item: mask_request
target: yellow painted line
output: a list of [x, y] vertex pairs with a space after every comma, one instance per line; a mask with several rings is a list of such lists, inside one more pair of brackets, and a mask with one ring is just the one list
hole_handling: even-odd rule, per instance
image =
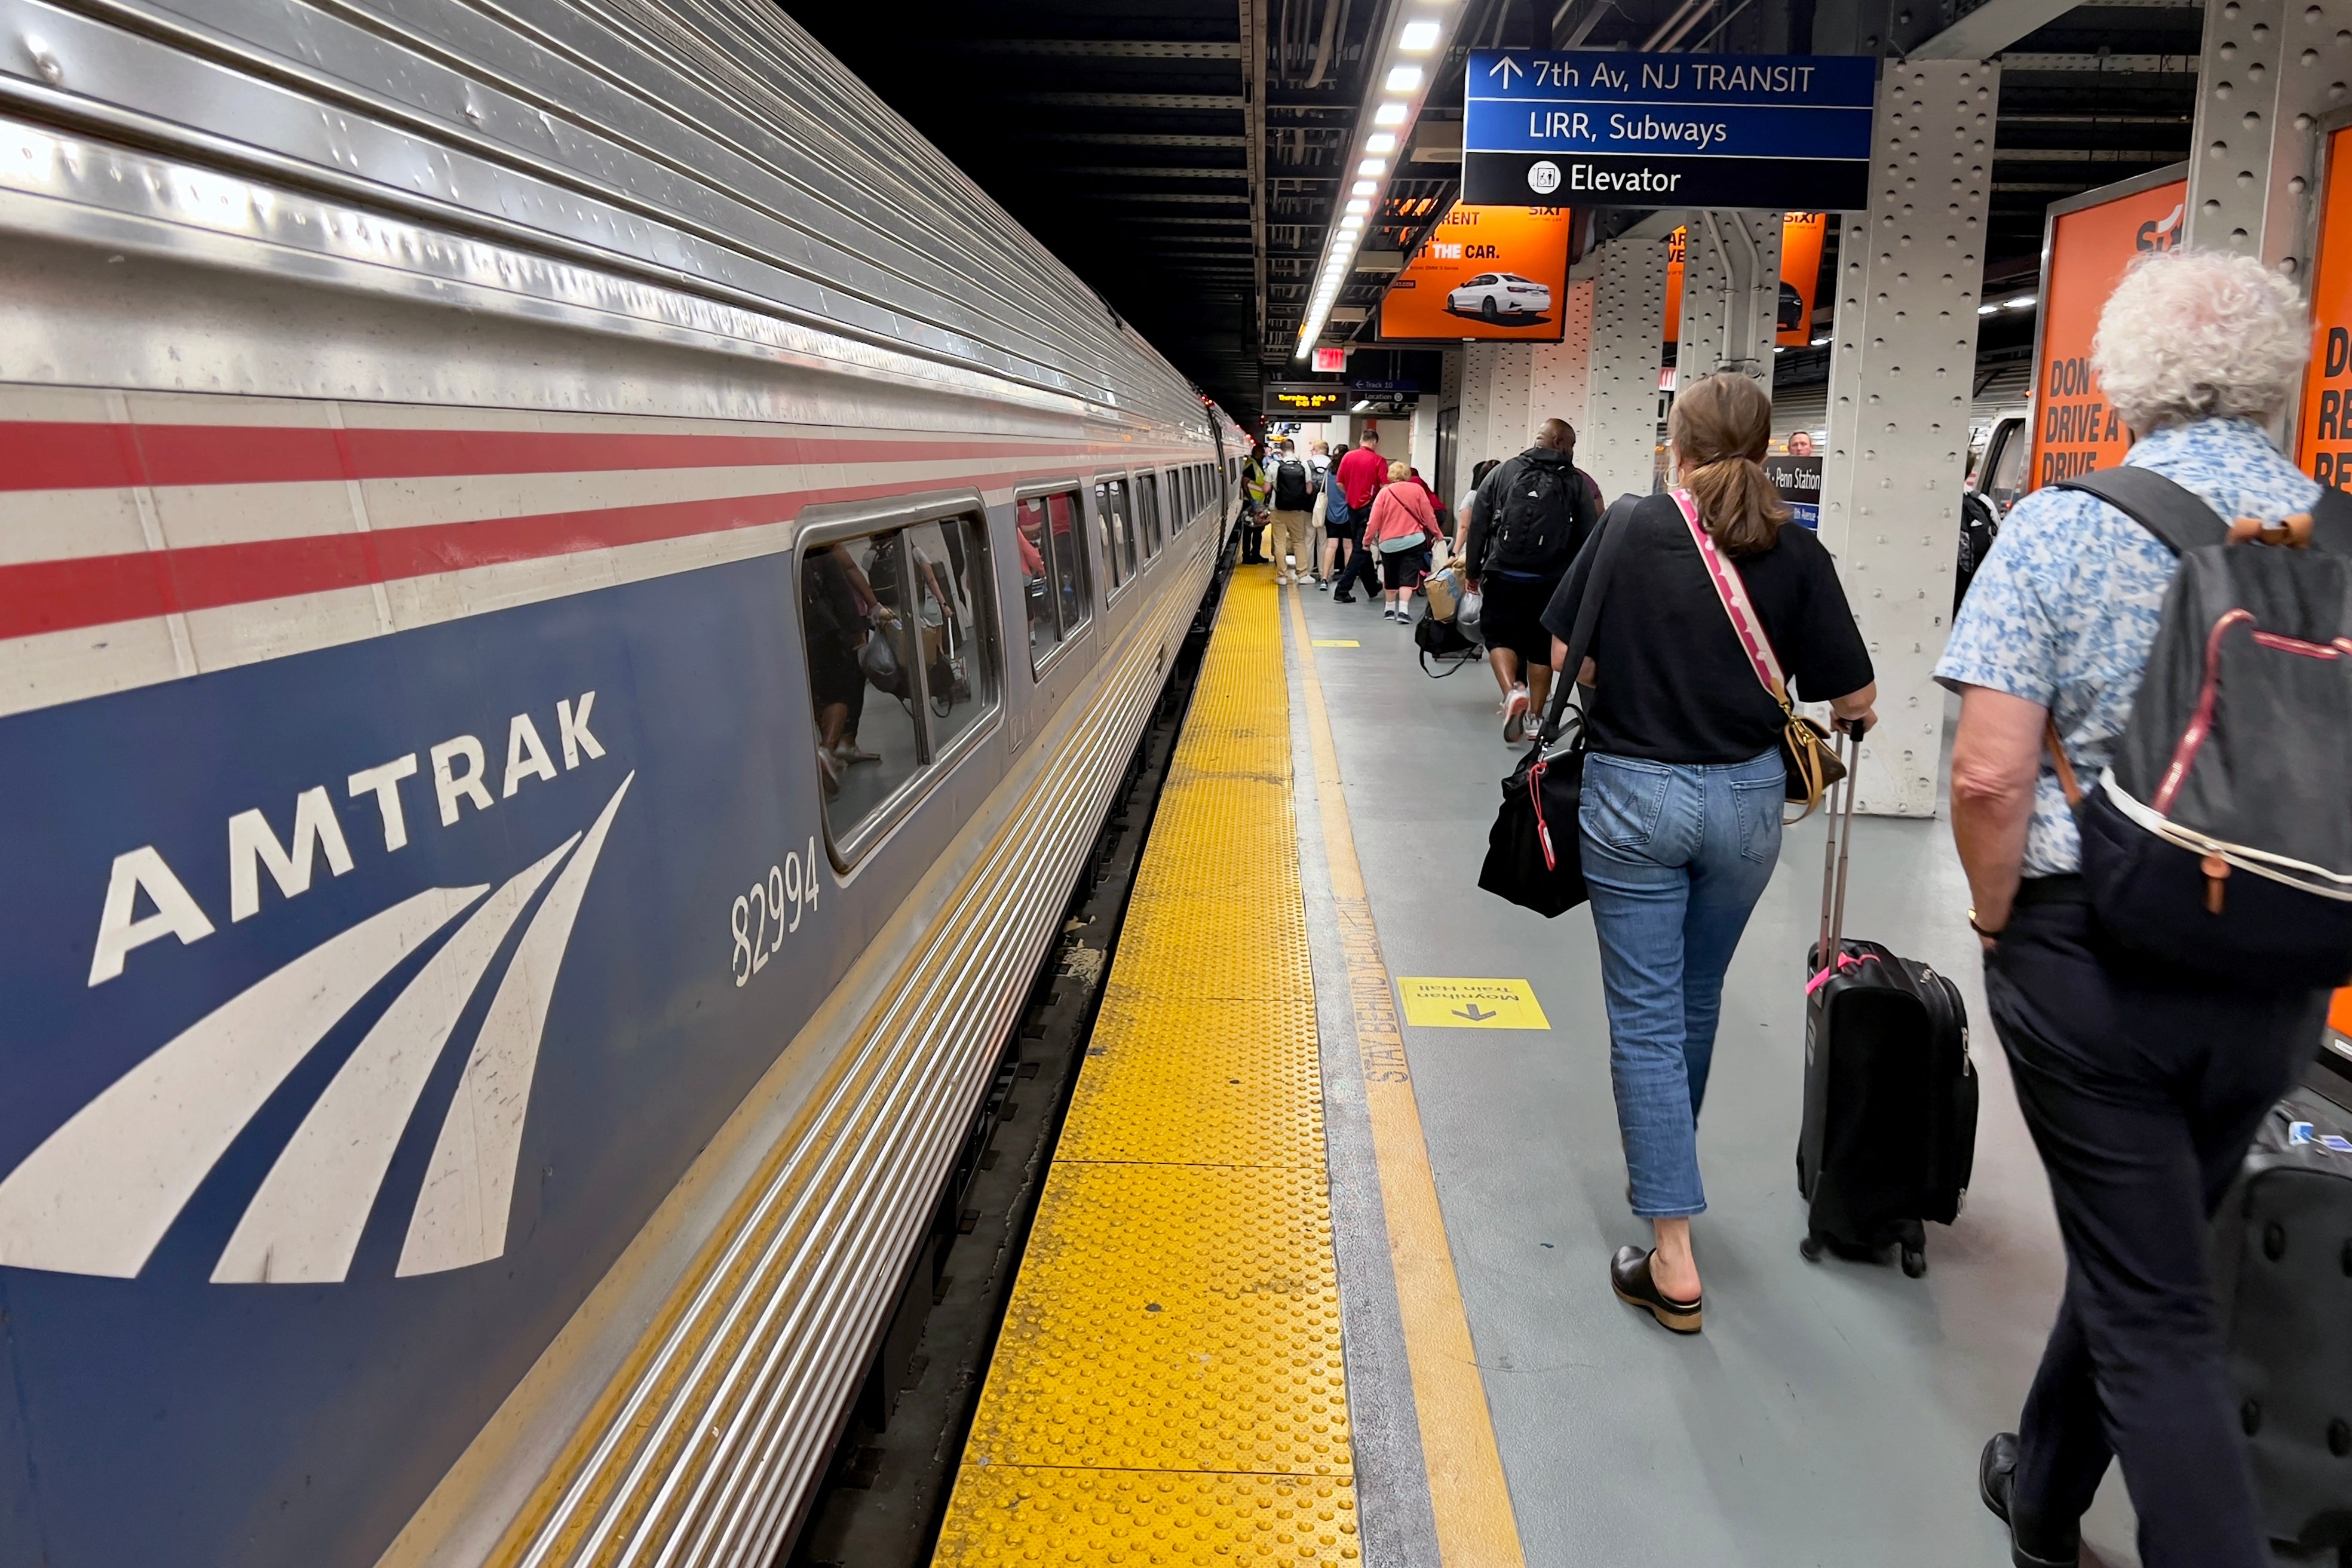
[[1360, 640], [1339, 639], [1314, 639], [1311, 645], [1319, 648], [1360, 648]]
[[1518, 978], [1398, 977], [1396, 983], [1402, 1000], [1406, 1023], [1415, 1027], [1483, 1029], [1549, 1030], [1549, 1020], [1527, 979]]
[[1360, 1558], [1336, 1263], [1332, 1249], [1314, 988], [1299, 873], [1279, 594], [1265, 570], [1233, 577], [1158, 806], [1095, 1027], [965, 1449], [934, 1559], [940, 1564], [1347, 1564]]
[[[1452, 1568], [1524, 1568], [1525, 1559], [1439, 1202], [1387, 971], [1366, 894], [1327, 711], [1312, 660], [1301, 660], [1302, 685], [1328, 875], [1344, 953], [1411, 1380], [1441, 1558]], [[1304, 610], [1294, 597], [1289, 609], [1295, 635], [1306, 639]]]

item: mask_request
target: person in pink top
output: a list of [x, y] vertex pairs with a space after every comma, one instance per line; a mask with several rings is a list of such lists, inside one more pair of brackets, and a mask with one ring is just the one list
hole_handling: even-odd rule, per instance
[[1375, 496], [1389, 480], [1389, 463], [1379, 455], [1377, 435], [1367, 431], [1359, 445], [1339, 462], [1338, 476], [1350, 510], [1359, 515], [1366, 514]]
[[1410, 466], [1402, 461], [1388, 465], [1389, 484], [1378, 492], [1367, 524], [1364, 545], [1380, 560], [1388, 601], [1383, 618], [1402, 623], [1410, 623], [1410, 601], [1420, 574], [1420, 551], [1444, 537], [1426, 488], [1409, 482]]

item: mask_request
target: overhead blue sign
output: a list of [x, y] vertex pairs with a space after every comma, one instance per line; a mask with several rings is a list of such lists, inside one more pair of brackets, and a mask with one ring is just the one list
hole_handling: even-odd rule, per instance
[[1464, 201], [1472, 204], [1849, 210], [1865, 206], [1877, 72], [1874, 57], [1641, 54], [1619, 51], [1475, 50], [1469, 57], [1465, 99]]

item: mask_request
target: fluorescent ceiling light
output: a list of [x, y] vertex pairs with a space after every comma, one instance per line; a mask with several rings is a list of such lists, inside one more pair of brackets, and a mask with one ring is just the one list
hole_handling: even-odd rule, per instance
[[1360, 162], [1357, 172], [1360, 176], [1375, 177], [1382, 175], [1387, 172], [1388, 165], [1385, 160], [1378, 158], [1366, 158]]
[[1294, 357], [1297, 359], [1306, 359], [1309, 357], [1312, 349], [1311, 335], [1303, 333], [1301, 340]]
[[2024, 309], [2033, 308], [2037, 303], [2037, 298], [2032, 294], [2013, 298], [2002, 303], [2002, 308], [2009, 309]]
[[1988, 316], [1997, 313], [2000, 307], [1995, 304], [1986, 304], [1979, 307], [1977, 312], [1980, 316]]
[[1386, 127], [1401, 126], [1407, 119], [1407, 107], [1402, 103], [1391, 101], [1382, 103], [1376, 109], [1374, 119], [1376, 124]]
[[1351, 186], [1350, 195], [1360, 197], [1369, 197], [1378, 193], [1379, 185], [1378, 181], [1367, 179], [1358, 181]]
[[1387, 154], [1394, 152], [1398, 141], [1394, 135], [1385, 132], [1377, 132], [1367, 138], [1364, 150], [1370, 154]]
[[1346, 210], [1348, 214], [1360, 215], [1370, 214], [1371, 204], [1368, 199], [1358, 198], [1349, 201], [1347, 204]]
[[1402, 65], [1392, 68], [1386, 79], [1384, 91], [1410, 93], [1418, 89], [1422, 84], [1423, 73], [1418, 66]]
[[1400, 34], [1399, 47], [1402, 51], [1419, 53], [1433, 48], [1441, 31], [1441, 24], [1434, 20], [1420, 19], [1407, 23]]
[[1829, 346], [1832, 340], [1830, 336], [1824, 336], [1811, 340], [1810, 346], [1817, 347]]
[[1364, 216], [1359, 214], [1351, 214], [1340, 219], [1340, 225], [1343, 230], [1352, 230], [1363, 228], [1365, 222]]
[[1351, 412], [1360, 413], [1366, 411], [1370, 405], [1369, 398], [1360, 401], [1352, 407]]

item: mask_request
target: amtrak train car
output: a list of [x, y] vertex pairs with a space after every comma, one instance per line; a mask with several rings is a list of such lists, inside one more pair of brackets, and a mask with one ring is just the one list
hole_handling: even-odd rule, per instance
[[86, 1568], [767, 1563], [790, 1533], [1003, 1041], [1213, 567], [1236, 499], [1239, 430], [790, 20], [756, 0], [0, 0], [0, 1563]]

